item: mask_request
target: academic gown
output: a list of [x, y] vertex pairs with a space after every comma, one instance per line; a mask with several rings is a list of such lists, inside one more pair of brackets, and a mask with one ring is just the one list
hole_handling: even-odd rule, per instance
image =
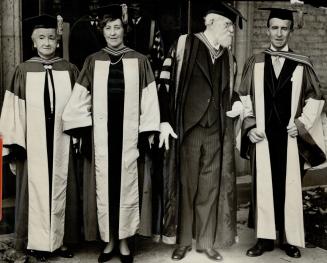
[[131, 18], [129, 19], [127, 35], [126, 37], [127, 41], [127, 45], [133, 49], [145, 55], [149, 58], [155, 77], [157, 80], [164, 58], [164, 47], [163, 42], [158, 24], [156, 21], [145, 16], [142, 16], [138, 22], [139, 23], [134, 23]]
[[[73, 85], [78, 74], [77, 68], [64, 59], [56, 58], [45, 61], [38, 57], [33, 58], [17, 66], [11, 84], [6, 91], [0, 121], [0, 132], [3, 136], [4, 146], [9, 154], [8, 158], [16, 175], [15, 238], [15, 245], [17, 250], [29, 249], [52, 252], [57, 249], [65, 242], [73, 243], [79, 240], [78, 207], [77, 179], [75, 174], [72, 153], [72, 138], [62, 132], [62, 113], [71, 93]], [[50, 90], [46, 84], [49, 77], [53, 87], [53, 93], [50, 100]], [[53, 66], [49, 76], [44, 69], [44, 64]], [[53, 115], [50, 106], [51, 100], [53, 105]]]
[[[177, 232], [180, 213], [179, 201], [180, 181], [180, 149], [184, 137], [191, 127], [185, 127], [183, 120], [183, 112], [185, 108], [186, 98], [189, 88], [189, 84], [198, 53], [200, 40], [195, 35], [182, 35], [170, 50], [168, 56], [165, 60], [160, 74], [159, 91], [160, 110], [162, 118], [160, 122], [169, 122], [178, 136], [178, 140], [172, 139], [169, 142], [170, 150], [165, 152], [165, 157], [163, 170], [164, 190], [164, 204], [163, 227], [162, 234], [164, 242], [169, 244], [176, 243]], [[221, 144], [222, 150], [220, 187], [217, 199], [217, 216], [215, 234], [215, 241], [213, 245], [216, 248], [227, 247], [231, 245], [235, 242], [236, 232], [236, 184], [234, 154], [234, 121], [226, 116], [226, 112], [230, 110], [233, 103], [238, 97], [234, 91], [234, 61], [231, 53], [226, 49], [228, 60], [227, 67], [223, 69], [222, 78], [226, 78], [227, 88], [219, 94], [221, 103], [220, 106], [219, 117], [221, 132]], [[205, 82], [208, 78], [209, 71], [204, 70], [200, 72]]]
[[[251, 158], [251, 166], [253, 178], [253, 189], [252, 208], [250, 214], [249, 224], [255, 226], [258, 238], [276, 239], [275, 229], [281, 230], [286, 236], [287, 242], [294, 245], [304, 247], [304, 237], [301, 190], [301, 175], [303, 174], [304, 162], [309, 163], [313, 167], [326, 161], [324, 152], [325, 146], [322, 141], [318, 143], [317, 138], [321, 138], [322, 129], [316, 128], [324, 102], [321, 97], [319, 82], [307, 57], [290, 52], [279, 52], [278, 55], [286, 58], [281, 72], [277, 80], [271, 61], [271, 55], [277, 55], [269, 49], [264, 52], [256, 55], [249, 59], [245, 65], [239, 90], [240, 97], [244, 107], [244, 118], [241, 131], [241, 157], [246, 158]], [[265, 139], [261, 142], [253, 145], [246, 134], [254, 127], [265, 132]], [[299, 132], [297, 138], [292, 138], [288, 136], [286, 128], [291, 123], [295, 123]], [[315, 129], [318, 133], [312, 133]]]
[[[126, 47], [119, 50], [112, 50], [107, 47], [89, 56], [86, 60], [73, 91], [72, 95], [63, 115], [65, 133], [82, 135], [90, 132], [91, 143], [89, 159], [84, 160], [84, 227], [86, 240], [96, 240], [98, 228], [101, 239], [105, 242], [109, 242], [110, 221], [110, 215], [113, 211], [109, 206], [112, 201], [108, 200], [111, 196], [109, 184], [117, 169], [112, 170], [113, 161], [120, 162], [120, 194], [119, 209], [118, 238], [122, 239], [130, 237], [137, 233], [144, 234], [139, 231], [141, 218], [139, 202], [140, 198], [137, 163], [139, 154], [138, 143], [139, 134], [159, 131], [160, 114], [156, 86], [150, 64], [146, 57], [135, 51]], [[124, 93], [122, 115], [122, 127], [110, 126], [115, 118], [118, 124], [117, 116], [112, 116], [114, 111], [110, 111], [112, 100], [112, 87], [107, 86], [113, 83], [109, 79], [114, 68], [117, 74], [117, 63], [122, 63]], [[112, 152], [112, 147], [119, 147], [108, 144], [113, 143], [111, 135], [122, 139], [122, 149], [116, 154], [122, 157], [114, 159], [107, 155]], [[118, 58], [114, 61], [110, 61], [110, 55]], [[117, 131], [121, 130], [121, 134], [117, 136]], [[119, 114], [116, 108], [116, 114]]]

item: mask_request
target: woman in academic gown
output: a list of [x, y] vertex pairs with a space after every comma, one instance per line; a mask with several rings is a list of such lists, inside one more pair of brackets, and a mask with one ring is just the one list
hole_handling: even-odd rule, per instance
[[72, 253], [63, 246], [64, 243], [75, 243], [79, 239], [77, 179], [74, 172], [72, 152], [72, 138], [62, 132], [62, 113], [71, 93], [74, 82], [78, 75], [78, 70], [73, 64], [55, 55], [58, 41], [57, 24], [57, 18], [46, 15], [26, 19], [26, 25], [31, 31], [31, 36], [37, 55], [17, 66], [11, 84], [6, 91], [0, 121], [0, 132], [3, 137], [5, 153], [12, 169], [16, 175], [15, 238], [15, 246], [17, 250], [30, 250], [44, 262], [49, 252], [56, 252], [65, 257], [73, 257]]
[[100, 26], [107, 43], [106, 47], [86, 58], [83, 68], [74, 87], [72, 95], [63, 114], [64, 129], [67, 134], [82, 136], [82, 150], [87, 156], [84, 167], [84, 230], [86, 240], [95, 240], [99, 229], [100, 239], [107, 244], [97, 260], [103, 262], [110, 260], [114, 254], [114, 248], [118, 248], [119, 254], [122, 262], [133, 262], [133, 257], [127, 242], [128, 238], [140, 232], [140, 203], [138, 165], [137, 161], [139, 154], [138, 144], [140, 136], [147, 137], [159, 130], [160, 117], [156, 86], [149, 61], [145, 56], [125, 46], [123, 39], [127, 21], [125, 5], [112, 5], [102, 10], [104, 16]]

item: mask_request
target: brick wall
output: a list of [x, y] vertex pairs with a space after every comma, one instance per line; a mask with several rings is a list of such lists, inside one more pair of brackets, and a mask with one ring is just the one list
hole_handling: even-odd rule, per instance
[[[290, 47], [295, 51], [301, 53], [310, 57], [314, 64], [317, 73], [324, 89], [327, 94], [327, 10], [316, 8], [308, 5], [304, 5], [303, 10], [308, 13], [304, 17], [304, 25], [302, 29], [297, 29], [297, 23], [298, 19], [297, 14], [294, 15], [295, 19], [295, 29], [290, 40]], [[263, 7], [284, 7], [286, 8], [290, 6], [289, 2], [273, 1], [254, 1], [253, 26], [253, 30], [252, 45], [253, 53], [257, 53], [265, 48], [269, 46], [269, 41], [266, 35], [266, 22], [270, 11], [259, 11], [258, 8]]]

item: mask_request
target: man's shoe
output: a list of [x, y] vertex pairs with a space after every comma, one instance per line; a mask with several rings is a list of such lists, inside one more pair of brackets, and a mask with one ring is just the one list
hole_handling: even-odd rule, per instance
[[120, 254], [120, 258], [122, 263], [133, 263], [133, 256], [131, 254], [127, 255], [124, 255]]
[[264, 252], [268, 251], [272, 251], [274, 249], [274, 245], [273, 240], [267, 240], [259, 239], [255, 245], [247, 251], [246, 255], [250, 257], [254, 257], [261, 256]]
[[172, 260], [177, 260], [175, 261], [183, 259], [188, 251], [191, 251], [191, 246], [177, 246], [179, 247], [175, 248], [172, 254]]
[[107, 253], [102, 252], [99, 256], [98, 259], [98, 261], [99, 263], [106, 262], [112, 259], [115, 254], [113, 249], [111, 252]]
[[301, 256], [300, 250], [295, 246], [289, 244], [285, 244], [281, 246], [281, 249], [285, 251], [285, 252], [289, 257], [296, 258], [300, 258]]
[[208, 249], [198, 249], [197, 252], [201, 253], [205, 253], [208, 258], [215, 261], [222, 261], [223, 258], [219, 252], [212, 248]]

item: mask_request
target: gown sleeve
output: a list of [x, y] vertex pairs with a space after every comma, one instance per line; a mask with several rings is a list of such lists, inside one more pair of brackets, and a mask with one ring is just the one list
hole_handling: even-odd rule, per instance
[[73, 89], [72, 94], [66, 106], [62, 116], [63, 122], [63, 131], [66, 133], [75, 137], [80, 137], [87, 130], [89, 130], [92, 125], [91, 106], [91, 92], [90, 92], [92, 80], [92, 74], [91, 76], [92, 69], [91, 60], [89, 56], [85, 62], [83, 68], [78, 77]]
[[242, 76], [238, 93], [243, 106], [243, 119], [241, 127], [241, 131], [240, 154], [242, 158], [249, 159], [250, 157], [250, 152], [251, 142], [247, 135], [251, 129], [256, 127], [256, 121], [253, 108], [254, 103], [253, 92], [253, 73], [255, 62], [255, 56], [251, 56], [244, 66]]
[[155, 131], [159, 131], [160, 119], [159, 103], [158, 100], [157, 89], [153, 73], [151, 67], [150, 62], [146, 59], [142, 62], [141, 69], [141, 76], [140, 80], [141, 88], [140, 118], [139, 131], [140, 133], [145, 132]]
[[7, 155], [10, 153], [17, 157], [17, 154], [26, 154], [26, 131], [25, 96], [25, 75], [23, 69], [19, 65], [15, 71], [10, 85], [5, 92], [2, 110], [0, 120], [0, 133], [3, 137], [4, 149], [3, 155]]

